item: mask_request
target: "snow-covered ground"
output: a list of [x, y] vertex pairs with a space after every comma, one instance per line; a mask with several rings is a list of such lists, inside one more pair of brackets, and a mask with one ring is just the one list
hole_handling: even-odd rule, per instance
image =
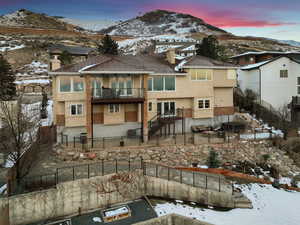
[[237, 185], [248, 198], [252, 201], [253, 209], [235, 209], [228, 211], [215, 211], [211, 209], [198, 208], [183, 204], [165, 203], [156, 205], [155, 210], [159, 216], [174, 213], [218, 225], [300, 225], [300, 219], [299, 207], [300, 199], [300, 193], [275, 189], [270, 185], [251, 184], [247, 185]]

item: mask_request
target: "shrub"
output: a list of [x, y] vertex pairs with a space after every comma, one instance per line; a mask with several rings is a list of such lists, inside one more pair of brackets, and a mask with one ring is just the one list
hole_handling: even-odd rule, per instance
[[218, 158], [218, 153], [212, 150], [211, 150], [209, 154], [208, 161], [207, 159], [207, 164], [209, 168], [218, 168], [220, 165], [220, 160]]

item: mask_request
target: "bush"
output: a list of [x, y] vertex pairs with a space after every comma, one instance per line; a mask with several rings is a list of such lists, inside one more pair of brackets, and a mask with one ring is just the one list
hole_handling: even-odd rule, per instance
[[207, 164], [209, 168], [218, 168], [220, 165], [220, 160], [218, 158], [218, 153], [212, 150], [211, 149], [207, 162]]

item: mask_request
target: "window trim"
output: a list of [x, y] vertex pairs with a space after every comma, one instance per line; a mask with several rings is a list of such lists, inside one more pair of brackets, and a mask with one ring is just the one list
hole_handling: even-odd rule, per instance
[[[82, 103], [78, 103], [72, 104], [71, 102], [70, 107], [70, 116], [83, 116], [84, 114], [84, 107]], [[78, 105], [81, 105], [82, 109], [82, 113], [80, 114], [78, 114]], [[72, 114], [72, 106], [75, 106], [76, 108], [76, 114]]]
[[[205, 110], [212, 109], [211, 99], [207, 98], [202, 98], [204, 99], [200, 98], [202, 99], [197, 99], [197, 109], [200, 110]], [[209, 108], [206, 108], [205, 105], [205, 101], [209, 101]], [[202, 101], [203, 103], [203, 108], [199, 108], [199, 102]]]

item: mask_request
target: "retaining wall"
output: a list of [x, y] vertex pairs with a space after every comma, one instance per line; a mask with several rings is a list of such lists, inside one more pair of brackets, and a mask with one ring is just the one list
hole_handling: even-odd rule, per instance
[[145, 195], [170, 198], [191, 201], [214, 206], [232, 208], [234, 207], [234, 199], [231, 193], [214, 191], [207, 190], [175, 182], [165, 180], [153, 177], [143, 176], [142, 171], [137, 171], [129, 173], [122, 173], [84, 179], [58, 184], [56, 188], [20, 195], [0, 199], [0, 210], [3, 210], [9, 204], [9, 216], [11, 225], [26, 224], [41, 221], [48, 219], [80, 214], [93, 209], [109, 207], [114, 204], [120, 203], [140, 198]]

